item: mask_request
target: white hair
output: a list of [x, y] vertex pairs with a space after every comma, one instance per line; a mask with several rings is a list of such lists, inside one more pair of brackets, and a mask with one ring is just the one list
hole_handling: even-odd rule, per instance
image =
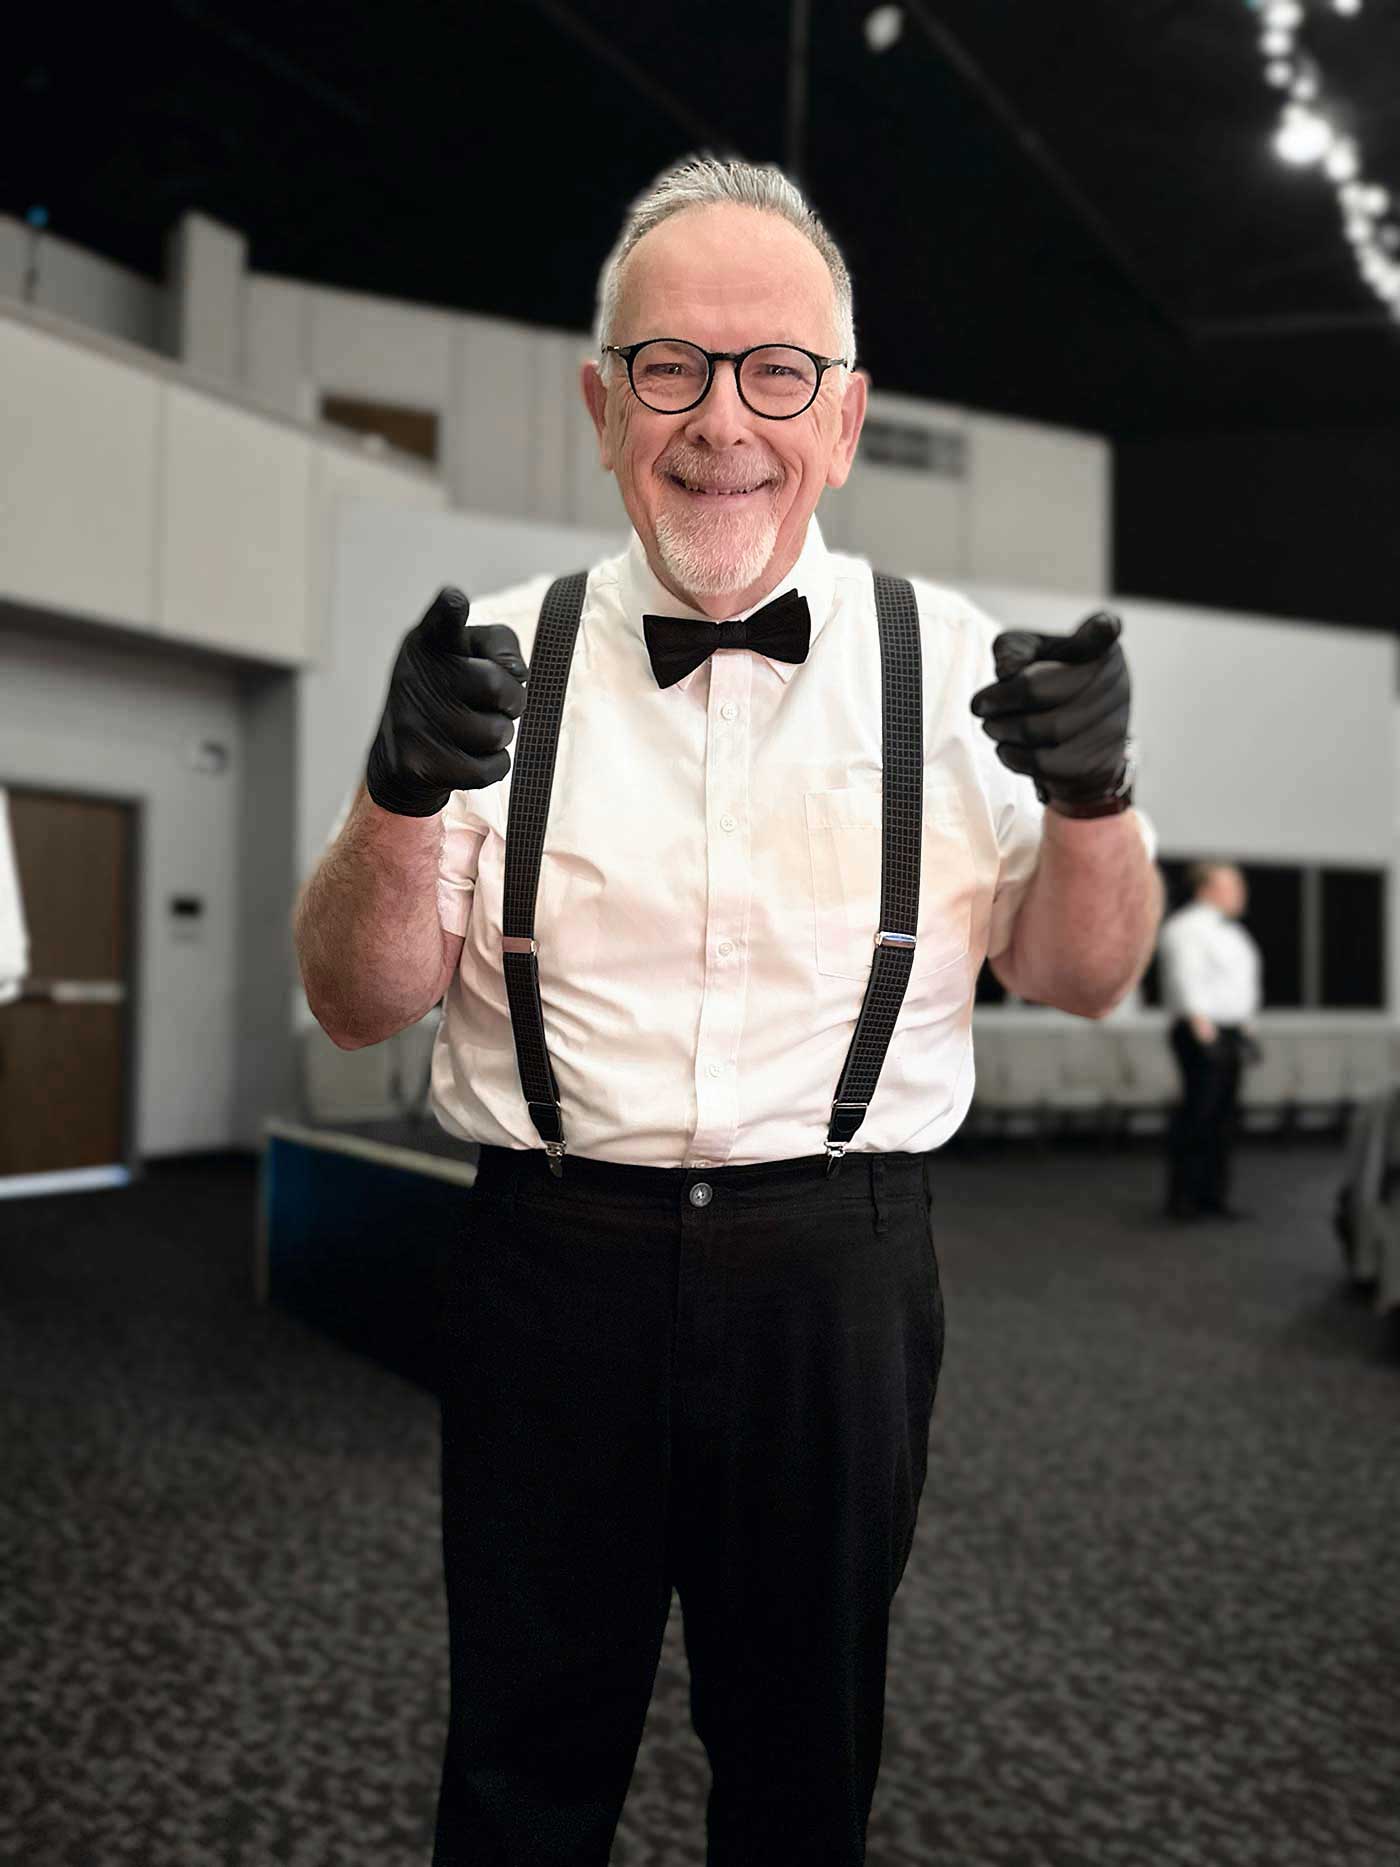
[[612, 361], [603, 355], [603, 346], [611, 341], [616, 318], [622, 262], [643, 237], [662, 222], [685, 209], [728, 203], [743, 205], [782, 217], [809, 239], [828, 266], [833, 283], [840, 354], [851, 367], [856, 360], [852, 289], [848, 269], [836, 244], [796, 184], [777, 167], [706, 155], [689, 157], [661, 173], [630, 206], [620, 234], [598, 277], [595, 337], [601, 365]]

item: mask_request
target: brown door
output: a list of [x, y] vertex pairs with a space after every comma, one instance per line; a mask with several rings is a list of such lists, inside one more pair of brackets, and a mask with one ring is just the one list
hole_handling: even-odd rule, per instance
[[122, 1163], [125, 1157], [128, 1020], [129, 923], [132, 890], [133, 810], [127, 805], [12, 789], [8, 793], [10, 822], [30, 943], [30, 972], [19, 999], [0, 1006], [0, 1174], [26, 1174]]

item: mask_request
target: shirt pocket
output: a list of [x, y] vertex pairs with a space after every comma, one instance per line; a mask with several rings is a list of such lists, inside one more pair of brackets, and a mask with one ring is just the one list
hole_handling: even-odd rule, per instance
[[[882, 849], [882, 790], [878, 784], [803, 793], [812, 877], [816, 964], [819, 974], [866, 979], [873, 963], [875, 934], [879, 929]], [[948, 780], [926, 777], [924, 787], [918, 936], [910, 978], [934, 972], [964, 959], [969, 953], [977, 879], [962, 798]]]

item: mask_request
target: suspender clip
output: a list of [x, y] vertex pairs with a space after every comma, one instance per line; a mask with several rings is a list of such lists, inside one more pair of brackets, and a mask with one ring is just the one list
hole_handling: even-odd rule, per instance
[[846, 1151], [846, 1145], [842, 1143], [833, 1143], [827, 1140], [824, 1144], [827, 1156], [826, 1178], [831, 1179], [839, 1170]]
[[562, 1178], [563, 1172], [563, 1162], [565, 1151], [565, 1143], [561, 1141], [546, 1141], [542, 1144], [549, 1159], [549, 1169], [552, 1175], [557, 1178]]

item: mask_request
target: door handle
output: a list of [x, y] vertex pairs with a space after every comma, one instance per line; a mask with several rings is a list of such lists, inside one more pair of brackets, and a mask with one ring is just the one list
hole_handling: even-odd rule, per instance
[[119, 981], [54, 980], [31, 978], [26, 980], [21, 990], [21, 997], [27, 1000], [69, 1004], [123, 1004], [127, 998], [126, 983]]

